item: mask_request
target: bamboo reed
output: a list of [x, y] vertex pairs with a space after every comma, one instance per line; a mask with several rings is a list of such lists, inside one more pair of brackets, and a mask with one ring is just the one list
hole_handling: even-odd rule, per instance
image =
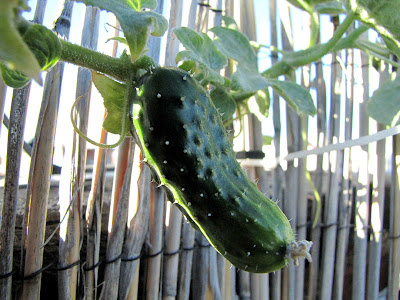
[[237, 283], [239, 286], [238, 290], [237, 292], [240, 300], [249, 300], [251, 299], [250, 280], [250, 273], [246, 272], [242, 270], [239, 270], [237, 274]]
[[[147, 45], [149, 49], [149, 53], [148, 55], [153, 58], [154, 61], [160, 63], [160, 54], [161, 44], [161, 40], [159, 37], [149, 36]], [[154, 11], [160, 14], [163, 14], [164, 2], [164, 0], [158, 0], [158, 5]]]
[[148, 255], [146, 281], [146, 299], [151, 300], [160, 298], [160, 286], [162, 270], [161, 271], [163, 240], [164, 211], [165, 195], [163, 190], [157, 187], [155, 182], [151, 182], [150, 201], [150, 213], [149, 236], [147, 255]]
[[[352, 171], [351, 148], [344, 150], [343, 157], [343, 179], [341, 197], [339, 204], [339, 217], [338, 221], [339, 225], [337, 236], [337, 248], [335, 264], [335, 270], [333, 294], [336, 299], [342, 299], [343, 295], [344, 284], [346, 265], [348, 253], [347, 254], [350, 228], [350, 224], [352, 204]], [[353, 108], [354, 86], [354, 51], [350, 49], [346, 51], [346, 94], [345, 117], [345, 132], [344, 136], [345, 140], [351, 140], [352, 136]]]
[[[85, 289], [84, 294], [85, 299], [97, 299], [98, 272], [98, 268], [94, 267], [99, 263], [100, 241], [101, 233], [102, 213], [104, 192], [106, 165], [106, 151], [102, 148], [97, 148], [95, 154], [94, 164], [91, 189], [88, 199], [86, 214], [87, 253], [86, 254], [86, 269], [89, 268], [83, 276]], [[105, 130], [101, 129], [100, 143], [106, 143], [107, 134]]]
[[[286, 129], [287, 149], [288, 153], [299, 150], [299, 137], [296, 130], [301, 126], [299, 117], [286, 104]], [[290, 12], [287, 4], [280, 3], [280, 17], [284, 30], [281, 31], [282, 47], [285, 51], [291, 51], [293, 48], [292, 42], [293, 38], [292, 33], [292, 29], [290, 23]], [[293, 263], [289, 263], [287, 267], [283, 269], [282, 286], [283, 286], [282, 293], [282, 297], [285, 299], [294, 299], [296, 286], [295, 278], [295, 271]], [[296, 233], [297, 213], [296, 193], [292, 192], [284, 193], [283, 205], [282, 206], [284, 212], [291, 223], [294, 233]], [[287, 162], [287, 169], [285, 172], [285, 179], [286, 187], [290, 187], [290, 189], [297, 192], [298, 190], [298, 168], [295, 166], [293, 161]]]
[[[46, 78], [41, 110], [36, 132], [34, 146], [32, 154], [29, 184], [27, 191], [26, 208], [29, 209], [28, 219], [26, 225], [27, 230], [26, 235], [26, 250], [24, 272], [24, 276], [28, 276], [36, 272], [41, 269], [43, 261], [43, 244], [45, 235], [48, 197], [50, 189], [54, 141], [59, 101], [60, 89], [63, 66], [59, 64], [49, 72]], [[23, 282], [23, 299], [40, 299], [41, 274]]]
[[[275, 157], [277, 158], [281, 156], [281, 125], [280, 110], [279, 95], [273, 91], [272, 101], [273, 119], [274, 135]], [[281, 206], [283, 197], [283, 188], [284, 180], [283, 171], [280, 165], [278, 163], [273, 172], [273, 200], [278, 201], [278, 205]], [[269, 0], [270, 12], [269, 16], [271, 29], [270, 37], [272, 46], [278, 47], [278, 35], [277, 0]], [[281, 272], [280, 270], [271, 274], [271, 300], [277, 300], [281, 299]], [[277, 56], [271, 55], [271, 64], [275, 64], [278, 60]]]
[[173, 29], [181, 26], [182, 22], [183, 0], [171, 0], [171, 5], [169, 23], [169, 29], [167, 35], [167, 41], [165, 61], [165, 65], [172, 66], [176, 65], [175, 58], [176, 55], [179, 51], [179, 44], [180, 46], [179, 40], [174, 36]]
[[[72, 144], [67, 144], [66, 153], [67, 154], [64, 158], [65, 164], [63, 165], [60, 182], [60, 194], [59, 198], [60, 212], [60, 221], [63, 215], [67, 218], [70, 212], [70, 207], [75, 198], [70, 189], [70, 178], [72, 171], [71, 163], [69, 159], [72, 154]], [[65, 38], [68, 39], [69, 35], [71, 15], [74, 2], [69, 1], [65, 1], [62, 12], [55, 24], [55, 28], [58, 33]], [[59, 299], [68, 299], [70, 293], [68, 279], [69, 273], [61, 271], [58, 275], [58, 281]], [[59, 256], [62, 257], [63, 253], [61, 244], [65, 242], [67, 227], [66, 223], [62, 223], [60, 227]], [[60, 258], [59, 263], [62, 267], [62, 261]]]
[[208, 31], [208, 25], [210, 5], [210, 0], [205, 0], [204, 2], [203, 0], [197, 9], [197, 13], [195, 29], [198, 32], [204, 32]]
[[[308, 205], [307, 196], [308, 192], [307, 177], [307, 158], [298, 159], [298, 180], [297, 213], [297, 221], [296, 225], [297, 231], [297, 240], [306, 240], [307, 232], [307, 213]], [[300, 260], [296, 270], [296, 281], [295, 294], [297, 299], [304, 299], [304, 287], [305, 265], [305, 260]], [[298, 149], [307, 149], [308, 131], [308, 116], [303, 116], [299, 118], [300, 125], [297, 131], [298, 139]], [[310, 86], [310, 66], [306, 66], [302, 68], [302, 85], [309, 89]], [[306, 25], [310, 26], [309, 21]]]
[[[258, 151], [262, 151], [263, 141], [261, 129], [261, 122], [253, 115], [243, 117], [243, 129], [241, 134], [238, 138], [240, 141], [242, 150], [246, 151], [250, 151], [254, 150]], [[239, 23], [240, 31], [244, 34], [251, 40], [256, 40], [256, 35], [254, 3], [252, 0], [250, 1], [241, 1], [239, 6], [235, 6], [233, 12], [236, 15], [240, 15], [240, 21]], [[239, 282], [240, 283], [239, 290], [240, 288], [239, 295], [244, 299], [251, 296], [255, 299], [259, 299], [261, 295], [260, 292], [261, 287], [260, 276], [256, 276], [255, 274], [247, 274], [243, 271], [240, 271]], [[256, 179], [256, 167], [251, 167], [245, 170], [250, 180], [255, 181]]]
[[[165, 257], [163, 270], [162, 295], [163, 299], [172, 299], [176, 297], [177, 293], [178, 270], [180, 241], [181, 237], [182, 216], [181, 212], [169, 202], [167, 212], [168, 224], [166, 224], [166, 232], [165, 230], [166, 238], [165, 253], [171, 254]], [[166, 50], [166, 59], [165, 57], [166, 64], [174, 64], [174, 59], [179, 49], [179, 44], [176, 40], [172, 38], [172, 28], [175, 26], [179, 26], [182, 22], [182, 16], [183, 0], [175, 0], [171, 2], [170, 15], [170, 29], [168, 35]]]
[[[39, 252], [38, 254], [33, 260], [37, 264], [29, 264], [29, 267], [31, 267], [35, 270], [30, 273], [32, 273], [40, 269], [41, 265], [42, 253], [40, 247], [42, 245], [43, 241], [43, 236], [42, 236], [42, 240], [40, 242], [40, 235], [44, 235], [43, 230], [44, 232], [44, 226], [40, 226], [41, 228], [38, 233], [39, 239], [38, 244], [40, 245], [35, 248], [37, 249], [32, 249], [33, 247], [29, 249], [35, 251]], [[45, 1], [39, 1], [36, 6], [35, 11], [34, 20], [38, 23], [42, 23], [43, 21], [43, 12], [46, 4]], [[33, 291], [32, 295], [34, 296], [33, 300], [34, 299], [39, 297], [40, 287], [40, 278], [38, 279], [37, 277], [32, 279], [31, 283], [35, 290], [36, 287], [36, 291]], [[3, 106], [0, 108], [1, 110], [1, 115], [0, 119], [4, 118], [3, 117], [4, 103], [4, 98], [1, 101], [3, 102], [0, 106]], [[5, 96], [5, 91], [6, 93], [5, 87], [3, 82], [2, 84], [2, 88], [3, 88], [0, 93], [1, 93], [3, 97]], [[46, 207], [45, 209], [46, 204], [45, 203], [43, 208], [42, 206], [41, 209], [45, 214], [46, 212]], [[31, 185], [31, 178], [28, 183], [28, 186], [27, 191], [29, 192], [29, 188]], [[44, 179], [38, 176], [38, 181], [40, 182]], [[27, 206], [29, 207], [29, 203], [28, 205], [25, 205], [25, 211], [27, 211]], [[24, 241], [24, 236], [21, 240], [21, 243], [25, 242]], [[43, 181], [44, 185], [46, 185], [46, 180]], [[40, 218], [39, 223], [43, 220]], [[43, 117], [43, 110], [42, 112], [42, 119]], [[44, 187], [44, 192], [46, 189], [46, 187]], [[22, 271], [22, 264], [21, 266], [21, 273]], [[41, 161], [44, 162], [45, 158]], [[37, 281], [33, 283], [32, 281]], [[40, 124], [37, 126], [40, 127]], [[28, 98], [28, 94], [26, 97]], [[39, 188], [35, 190], [41, 189]], [[8, 129], [12, 130], [11, 128]], [[44, 106], [46, 106], [45, 103]], [[23, 223], [26, 224], [26, 222]], [[27, 98], [26, 101], [28, 100]], [[47, 181], [49, 180], [48, 178]], [[1, 218], [0, 221], [1, 223]], [[22, 255], [21, 258], [22, 260]]]
[[[6, 96], [6, 92], [7, 88], [2, 79], [0, 79], [0, 138], [1, 136], [1, 132], [3, 120], [5, 103]], [[0, 225], [1, 223], [1, 214], [0, 216]]]
[[107, 261], [104, 273], [104, 285], [100, 297], [102, 299], [117, 299], [118, 295], [120, 272], [121, 258], [125, 234], [125, 230], [128, 216], [128, 208], [132, 170], [133, 169], [132, 165], [134, 156], [135, 148], [131, 138], [125, 138], [124, 142], [119, 146], [118, 163], [118, 168], [114, 169], [116, 174], [113, 189], [114, 187], [113, 202], [110, 207], [109, 222], [109, 231], [106, 254], [106, 261]]
[[207, 249], [209, 253], [208, 278], [209, 276], [208, 285], [208, 289], [210, 292], [211, 297], [210, 299], [220, 300], [222, 299], [218, 276], [218, 271], [217, 256], [219, 255], [216, 250], [212, 247], [208, 247]]
[[[377, 299], [379, 296], [380, 270], [381, 264], [381, 252], [383, 233], [382, 235], [383, 225], [384, 199], [385, 193], [385, 168], [386, 164], [385, 159], [385, 146], [386, 140], [382, 140], [377, 142], [375, 151], [376, 155], [376, 167], [373, 173], [373, 188], [371, 204], [371, 230], [372, 230], [369, 243], [368, 267], [367, 282], [368, 282], [367, 289], [367, 299]], [[379, 125], [377, 129], [383, 130], [385, 126]]]
[[[259, 299], [262, 300], [269, 300], [270, 298], [270, 283], [269, 285], [270, 278], [270, 274], [257, 274], [254, 276], [257, 276], [259, 281]], [[263, 168], [258, 167], [255, 169], [256, 173], [256, 177], [258, 180], [258, 186], [261, 191], [266, 195], [268, 196], [271, 194], [269, 177], [267, 173]]]
[[195, 230], [189, 222], [185, 220], [182, 226], [182, 243], [181, 248], [182, 246], [183, 251], [180, 256], [179, 267], [178, 291], [177, 300], [188, 300], [190, 295], [191, 275], [193, 255], [193, 251], [195, 234]]
[[399, 298], [400, 284], [399, 276], [400, 272], [400, 219], [398, 216], [400, 215], [400, 135], [394, 135], [393, 139], [392, 184], [391, 206], [390, 209], [391, 212], [390, 217], [390, 229], [389, 233], [390, 239], [390, 247], [389, 270], [389, 279], [387, 299], [390, 300], [395, 300]]
[[[178, 208], [172, 205], [171, 202], [166, 203], [169, 207], [169, 221], [166, 225], [165, 242], [166, 240], [165, 249], [165, 253], [163, 269], [162, 295], [163, 299], [174, 299], [177, 294], [178, 266], [179, 259], [180, 253], [179, 254], [181, 234], [182, 219], [182, 215]], [[167, 213], [168, 215], [168, 208]]]
[[[86, 161], [86, 142], [82, 137], [77, 138], [75, 131], [73, 137], [72, 146], [69, 157], [71, 166], [71, 173], [63, 173], [68, 175], [64, 178], [66, 187], [71, 182], [70, 188], [72, 197], [66, 201], [65, 205], [70, 212], [66, 221], [65, 228], [61, 227], [60, 233], [63, 232], [60, 241], [60, 248], [59, 246], [60, 258], [59, 263], [62, 267], [68, 269], [60, 271], [59, 284], [60, 297], [64, 299], [75, 299], [77, 294], [79, 266], [77, 265], [71, 268], [66, 267], [76, 263], [80, 260], [80, 251], [82, 239], [82, 226], [81, 222], [83, 199], [83, 187], [85, 179]], [[81, 68], [78, 71], [76, 93], [76, 97], [80, 100], [76, 107], [75, 119], [80, 130], [83, 134], [87, 134], [88, 122], [88, 114], [91, 85], [90, 79], [91, 75], [89, 70]], [[81, 46], [86, 46], [95, 49], [97, 46], [98, 26], [99, 20], [99, 9], [92, 7], [86, 7], [86, 16], [82, 34]], [[60, 216], [63, 216], [65, 208], [60, 205]], [[60, 195], [60, 200], [64, 197]], [[72, 205], [68, 208], [71, 201]]]
[[[358, 300], [365, 299], [366, 287], [366, 273], [367, 251], [367, 239], [369, 219], [369, 189], [370, 179], [368, 167], [369, 155], [369, 150], [367, 145], [358, 149], [357, 160], [359, 167], [358, 171], [359, 173], [355, 204], [355, 219], [354, 252], [355, 253], [353, 261], [353, 299]], [[366, 112], [366, 103], [369, 98], [369, 75], [368, 68], [362, 71], [363, 81], [363, 89], [364, 93], [362, 102], [359, 106], [360, 108], [359, 127], [361, 136], [368, 135], [369, 122], [367, 113]], [[365, 54], [361, 54], [361, 61], [362, 65], [368, 65], [368, 56]]]
[[[91, 192], [89, 196], [86, 213], [87, 225], [87, 259], [86, 263], [90, 266], [94, 266], [99, 263], [99, 256], [102, 218], [101, 217], [103, 205], [103, 201], [104, 183], [106, 167], [106, 161], [105, 154], [108, 152], [103, 150], [105, 149], [98, 147], [96, 150], [95, 160], [96, 164], [93, 173]], [[88, 270], [85, 275], [85, 297], [88, 299], [97, 299], [98, 272], [98, 268], [94, 268], [93, 270]], [[103, 128], [101, 130], [100, 143], [106, 144], [107, 133]], [[112, 57], [117, 55], [118, 42], [114, 40], [112, 52]], [[119, 34], [119, 24], [117, 20], [115, 20], [115, 29], [114, 33], [117, 37]], [[105, 109], [103, 119], [106, 117], [107, 113]]]
[[[368, 257], [367, 290], [366, 299], [377, 299], [379, 296], [380, 275], [381, 261], [381, 251], [383, 235], [383, 220], [384, 208], [385, 186], [385, 169], [386, 165], [385, 158], [385, 154], [386, 140], [381, 140], [376, 143], [371, 144], [372, 148], [369, 160], [370, 164], [376, 161], [376, 163], [371, 167], [372, 183], [371, 208], [371, 215], [370, 219], [371, 231], [369, 239], [368, 252]], [[381, 85], [390, 78], [387, 66], [386, 69], [380, 72], [380, 83]], [[377, 130], [383, 130], [385, 129], [383, 125], [377, 124], [372, 120], [370, 122], [377, 126]]]
[[[148, 232], [150, 208], [150, 169], [142, 164], [142, 159], [139, 147], [136, 144], [133, 172], [131, 186], [128, 219], [128, 226], [126, 231], [124, 244], [122, 253], [124, 258], [135, 258], [140, 256], [146, 235]], [[139, 260], [135, 260], [131, 261], [124, 261], [121, 266], [119, 290], [119, 297], [122, 299], [126, 299], [131, 286], [132, 286], [134, 276], [139, 264]]]
[[[326, 193], [323, 182], [327, 176], [327, 174], [323, 169], [323, 165], [324, 155], [318, 155], [316, 159], [316, 170], [312, 179], [316, 192], [314, 193], [313, 210], [313, 225], [311, 229], [311, 239], [313, 242], [313, 246], [311, 250], [311, 255], [314, 262], [319, 262], [320, 253], [321, 227], [319, 226], [321, 223], [321, 215], [319, 209], [322, 205], [321, 201], [322, 201], [321, 197]], [[315, 64], [316, 72], [316, 77], [315, 81], [316, 89], [317, 111], [317, 144], [319, 148], [327, 144], [326, 119], [326, 85], [323, 74], [322, 62], [320, 61]], [[319, 263], [312, 263], [309, 265], [308, 286], [307, 299], [310, 300], [316, 299], [317, 293], [319, 273]]]
[[0, 293], [4, 300], [11, 299], [11, 290], [13, 266], [13, 255], [16, 217], [17, 211], [18, 189], [20, 165], [26, 115], [26, 111], [30, 85], [14, 91], [12, 100], [7, 151], [7, 161], [5, 181], [1, 224], [0, 233], [0, 263], [0, 275], [10, 274], [11, 275], [0, 280]]
[[129, 300], [133, 300], [138, 299], [139, 295], [139, 290], [140, 272], [140, 266], [139, 261], [136, 267], [134, 276], [132, 282], [129, 292], [129, 293], [126, 299]]
[[[340, 169], [342, 164], [343, 151], [336, 151], [330, 153], [329, 157], [330, 161], [330, 171], [329, 190], [325, 205], [325, 214], [323, 218], [323, 221], [326, 227], [322, 230], [322, 247], [321, 288], [321, 299], [330, 299], [332, 295], [334, 263], [335, 263], [336, 246], [334, 242], [336, 238], [337, 230], [339, 191], [339, 185], [341, 177]], [[340, 126], [340, 92], [342, 89], [342, 79], [340, 66], [336, 63], [332, 63], [331, 92], [331, 110], [330, 117], [331, 127], [329, 133], [329, 143], [336, 142], [339, 140]], [[332, 54], [333, 62], [336, 62], [336, 54]]]
[[195, 236], [196, 243], [200, 247], [196, 247], [194, 251], [194, 258], [192, 274], [192, 282], [197, 283], [192, 285], [192, 296], [196, 299], [210, 299], [207, 296], [209, 288], [209, 272], [210, 258], [209, 251], [208, 247], [204, 247], [209, 243], [206, 239], [200, 232], [196, 231]]
[[[296, 235], [297, 213], [297, 192], [299, 188], [299, 168], [295, 166], [293, 161], [288, 162], [287, 169], [285, 173], [287, 187], [296, 192], [289, 192], [285, 194], [284, 204], [283, 208], [287, 217], [290, 221], [294, 232]], [[298, 151], [299, 136], [296, 129], [301, 128], [299, 117], [287, 106], [287, 137], [288, 153]], [[284, 270], [285, 287], [284, 292], [284, 297], [287, 299], [295, 299], [296, 281], [296, 271], [293, 264], [291, 262]]]

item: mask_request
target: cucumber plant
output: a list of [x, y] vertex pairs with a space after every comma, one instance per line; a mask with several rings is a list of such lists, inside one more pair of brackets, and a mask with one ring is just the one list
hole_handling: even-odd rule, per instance
[[[375, 58], [399, 68], [399, 64], [392, 59], [392, 55], [400, 56], [397, 9], [399, 5], [396, 0], [385, 0], [386, 5], [376, 5], [376, 1], [320, 0], [289, 0], [291, 4], [309, 13], [312, 18], [312, 32], [309, 48], [291, 53], [283, 52], [279, 62], [259, 73], [256, 51], [263, 45], [254, 45], [239, 30], [233, 19], [225, 15], [224, 26], [212, 27], [213, 39], [206, 33], [199, 33], [187, 28], [175, 28], [174, 32], [185, 48], [175, 57], [180, 68], [160, 67], [150, 58], [145, 55], [148, 35], [163, 36], [168, 27], [167, 19], [153, 11], [157, 5], [157, 0], [118, 0], [114, 1], [92, 0], [75, 0], [114, 13], [120, 24], [125, 37], [117, 39], [128, 44], [129, 52], [115, 58], [70, 43], [59, 38], [44, 26], [32, 24], [20, 16], [22, 11], [29, 9], [24, 0], [9, 0], [0, 3], [0, 67], [3, 81], [11, 87], [22, 87], [32, 78], [41, 84], [40, 72], [50, 68], [59, 60], [82, 66], [93, 70], [93, 82], [103, 97], [108, 114], [102, 126], [108, 131], [123, 136], [132, 135], [140, 146], [156, 180], [164, 187], [170, 200], [177, 205], [196, 229], [200, 230], [217, 250], [237, 267], [252, 272], [269, 272], [282, 268], [292, 259], [296, 262], [301, 256], [311, 260], [308, 251], [312, 243], [305, 241], [296, 242], [289, 221], [276, 204], [261, 193], [255, 184], [249, 181], [237, 162], [223, 123], [232, 121], [233, 112], [240, 114], [247, 111], [247, 101], [262, 90], [266, 97], [258, 98], [259, 110], [267, 116], [269, 101], [269, 88], [280, 94], [291, 108], [300, 114], [314, 115], [316, 111], [313, 100], [307, 90], [293, 82], [278, 80], [279, 75], [292, 75], [297, 68], [318, 60], [326, 54], [348, 48], [359, 48]], [[330, 40], [323, 44], [317, 44], [316, 34], [319, 28], [319, 15], [328, 13], [333, 15], [344, 14], [345, 17]], [[386, 45], [381, 45], [362, 40], [361, 34], [371, 28], [378, 31]], [[372, 106], [377, 107], [382, 103], [393, 109], [380, 95], [387, 95], [387, 91], [399, 88], [397, 79], [383, 91], [374, 95]], [[221, 70], [227, 66], [229, 61], [235, 66], [231, 76], [222, 76]], [[347, 34], [351, 25], [359, 21], [365, 23]], [[223, 120], [220, 112], [227, 112]], [[394, 119], [399, 112], [392, 113]]]

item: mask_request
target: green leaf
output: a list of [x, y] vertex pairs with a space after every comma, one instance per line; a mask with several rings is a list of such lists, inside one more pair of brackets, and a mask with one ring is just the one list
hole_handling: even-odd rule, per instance
[[193, 61], [188, 60], [186, 61], [185, 61], [181, 64], [179, 66], [180, 69], [184, 70], [189, 73], [194, 74], [195, 74], [198, 68], [198, 65]]
[[256, 70], [247, 67], [247, 65], [239, 63], [236, 72], [232, 74], [231, 83], [231, 88], [234, 90], [239, 90], [247, 93], [254, 92], [265, 89], [269, 86], [268, 80], [264, 77]]
[[154, 10], [157, 6], [157, 0], [127, 0], [126, 2], [132, 6], [136, 11], [139, 11], [143, 9], [147, 9]]
[[61, 43], [57, 36], [50, 30], [44, 26], [39, 24], [35, 24], [30, 26], [23, 35], [23, 39], [30, 49], [34, 54], [40, 66], [42, 71], [48, 70], [57, 63], [61, 55], [62, 48]]
[[126, 38], [118, 36], [117, 36], [115, 37], [114, 37], [107, 39], [106, 43], [107, 42], [113, 40], [114, 40], [123, 44], [128, 45]]
[[147, 51], [146, 47], [148, 34], [149, 33], [154, 36], [162, 36], [168, 28], [168, 21], [161, 15], [151, 11], [143, 11], [143, 9], [154, 9], [157, 4], [155, 0], [148, 0], [144, 1], [134, 0], [116, 0], [112, 1], [106, 0], [74, 0], [91, 6], [95, 6], [108, 11], [114, 13], [120, 24], [125, 36], [130, 49], [132, 61], [135, 61]]
[[30, 78], [34, 78], [38, 83], [42, 82], [40, 75], [40, 67], [34, 55], [23, 40], [16, 27], [16, 23], [19, 17], [19, 11], [28, 9], [24, 1], [16, 0], [0, 1], [0, 59], [9, 69], [21, 72]]
[[381, 43], [374, 43], [370, 41], [363, 39], [360, 39], [356, 40], [354, 45], [359, 48], [368, 53], [369, 52], [373, 55], [379, 55], [385, 57], [389, 57], [391, 53], [391, 51]]
[[198, 33], [191, 29], [186, 27], [180, 27], [173, 30], [179, 40], [187, 50], [182, 51], [177, 54], [176, 59], [177, 62], [182, 61], [194, 61], [205, 74], [207, 80], [214, 83], [220, 84], [224, 84], [224, 78], [218, 73], [222, 68], [226, 66], [228, 62], [226, 57], [219, 51], [211, 39], [205, 33]]
[[15, 88], [21, 88], [27, 85], [31, 78], [25, 76], [21, 73], [17, 71], [11, 70], [5, 66], [6, 65], [0, 63], [0, 68], [1, 76], [5, 84], [10, 87]]
[[400, 1], [396, 0], [381, 0], [377, 1], [367, 0], [356, 0], [354, 1], [348, 1], [352, 10], [358, 12], [361, 20], [374, 28], [382, 35], [393, 41], [397, 46], [395, 47], [399, 48], [400, 34]]
[[214, 41], [220, 51], [228, 57], [246, 66], [246, 68], [257, 71], [258, 73], [257, 58], [256, 54], [247, 37], [243, 34], [236, 30], [231, 29], [223, 27], [215, 27], [209, 30], [214, 33], [217, 37]]
[[263, 136], [263, 145], [269, 146], [267, 145], [272, 145], [273, 139], [273, 137], [271, 136]]
[[328, 2], [332, 2], [332, 0], [304, 0], [300, 2], [301, 1], [295, 0], [287, 0], [288, 2], [294, 6], [303, 10], [307, 9], [308, 10], [312, 10], [314, 6], [315, 6], [322, 3]]
[[270, 99], [270, 95], [268, 89], [264, 89], [266, 90], [259, 90], [254, 96], [249, 99], [248, 103], [249, 111], [252, 113], [261, 121], [265, 120], [268, 116], [269, 115]]
[[367, 104], [367, 111], [369, 115], [379, 123], [389, 126], [394, 126], [399, 122], [400, 104], [400, 75], [395, 80], [386, 82], [377, 90], [374, 93], [370, 99]]
[[[28, 27], [25, 31], [22, 36], [24, 42], [29, 48], [34, 55], [35, 61], [39, 63], [42, 72], [43, 71], [47, 70], [57, 63], [61, 55], [61, 44], [58, 38], [53, 32], [42, 25], [35, 24]], [[0, 64], [1, 74], [5, 84], [13, 88], [22, 88], [32, 79], [21, 72], [8, 68], [6, 64]]]
[[[100, 73], [92, 72], [92, 79], [95, 86], [103, 98], [105, 107], [107, 111], [107, 115], [103, 123], [103, 128], [107, 131], [114, 134], [121, 134], [121, 124], [123, 112], [125, 101], [125, 93], [126, 87], [125, 85], [115, 81], [108, 77]], [[127, 137], [130, 135], [129, 124], [127, 124], [126, 133]]]
[[222, 18], [224, 22], [224, 27], [234, 30], [235, 30], [239, 31], [239, 27], [235, 20], [231, 17], [226, 15], [225, 14]]
[[275, 79], [268, 79], [269, 84], [273, 87], [276, 92], [285, 99], [288, 104], [296, 113], [301, 114], [307, 114], [312, 116], [316, 114], [316, 108], [313, 100], [308, 90], [302, 86], [290, 81], [282, 81]]
[[245, 35], [236, 30], [223, 27], [215, 27], [210, 30], [217, 36], [214, 42], [221, 51], [223, 53], [230, 58], [238, 62], [236, 72], [232, 74], [231, 87], [234, 90], [239, 90], [245, 92], [255, 92], [268, 87], [268, 81], [258, 72], [257, 57], [256, 52]]
[[232, 117], [236, 110], [236, 104], [232, 97], [227, 93], [226, 89], [222, 86], [217, 86], [210, 92], [210, 96], [214, 104], [218, 110], [222, 115], [223, 122], [232, 119]]
[[345, 13], [345, 10], [341, 2], [337, 1], [332, 1], [324, 3], [319, 3], [314, 6], [314, 11], [320, 14], [328, 14], [332, 16], [336, 16], [342, 13]]

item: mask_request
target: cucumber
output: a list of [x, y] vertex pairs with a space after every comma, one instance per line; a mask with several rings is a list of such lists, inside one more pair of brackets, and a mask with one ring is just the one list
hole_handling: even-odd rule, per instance
[[290, 260], [305, 257], [310, 259], [309, 250], [312, 243], [305, 241], [296, 244], [294, 235], [288, 220], [276, 203], [264, 196], [253, 182], [248, 179], [237, 161], [230, 141], [223, 126], [220, 115], [203, 87], [187, 73], [177, 68], [157, 68], [142, 77], [138, 86], [138, 94], [132, 105], [133, 134], [143, 151], [146, 163], [152, 168], [154, 177], [167, 192], [168, 198], [178, 206], [195, 228], [201, 231], [216, 250], [238, 268], [251, 272], [262, 273], [275, 271], [285, 266]]

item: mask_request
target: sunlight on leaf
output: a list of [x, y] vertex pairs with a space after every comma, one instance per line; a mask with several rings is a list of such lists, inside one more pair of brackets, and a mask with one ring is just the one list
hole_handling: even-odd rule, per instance
[[386, 82], [377, 90], [374, 93], [367, 104], [367, 113], [374, 119], [378, 122], [385, 125], [390, 126], [394, 126], [398, 122], [397, 117], [400, 111], [400, 75], [395, 80]]
[[209, 30], [214, 33], [217, 37], [214, 41], [220, 51], [228, 57], [244, 65], [249, 69], [256, 70], [258, 73], [257, 60], [257, 56], [248, 39], [245, 35], [236, 30], [231, 29], [223, 27], [215, 27]]
[[269, 84], [266, 78], [259, 73], [253, 69], [248, 68], [245, 64], [238, 64], [236, 72], [232, 75], [232, 79], [231, 88], [234, 90], [239, 90], [245, 92], [255, 92], [267, 88]]
[[187, 50], [179, 52], [176, 57], [176, 62], [184, 61], [193, 61], [205, 75], [208, 81], [219, 84], [224, 84], [224, 78], [218, 73], [222, 68], [226, 66], [228, 62], [226, 57], [219, 51], [211, 39], [204, 33], [198, 33], [191, 29], [186, 27], [180, 27], [173, 30], [179, 40]]
[[361, 20], [373, 28], [375, 28], [383, 37], [389, 49], [391, 49], [396, 55], [400, 55], [400, 13], [399, 15], [400, 7], [400, 1], [396, 0], [382, 0], [378, 1], [364, 0], [355, 0], [353, 1], [349, 1], [350, 9], [357, 12]]
[[302, 86], [290, 81], [283, 81], [275, 79], [268, 79], [269, 84], [273, 87], [276, 92], [285, 99], [288, 104], [296, 113], [301, 114], [307, 114], [312, 116], [316, 114], [316, 108], [313, 100], [308, 90]]
[[[107, 115], [103, 123], [103, 128], [107, 131], [114, 134], [121, 134], [121, 124], [125, 98], [125, 91], [126, 87], [125, 85], [115, 81], [108, 77], [104, 75], [94, 72], [92, 72], [92, 76], [93, 82], [95, 86], [103, 98], [105, 107], [107, 111]], [[127, 123], [126, 134], [128, 137], [130, 134], [129, 126]]]
[[154, 10], [157, 6], [157, 0], [127, 0], [126, 2], [130, 4], [136, 11], [139, 11], [143, 9], [147, 9]]

